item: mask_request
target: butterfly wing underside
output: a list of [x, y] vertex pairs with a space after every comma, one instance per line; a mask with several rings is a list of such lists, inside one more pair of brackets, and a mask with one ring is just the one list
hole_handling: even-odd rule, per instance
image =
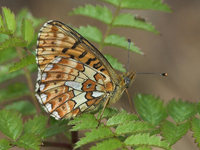
[[38, 76], [36, 88], [36, 96], [38, 100], [45, 110], [52, 116], [57, 119], [70, 118], [75, 116], [87, 110], [94, 109], [99, 103], [108, 98], [109, 94], [108, 93], [113, 91], [115, 87], [116, 76], [111, 66], [100, 52], [90, 43], [78, 33], [68, 26], [60, 22], [56, 21], [47, 21], [41, 29], [38, 36], [38, 40], [36, 54], [36, 59], [38, 66]]

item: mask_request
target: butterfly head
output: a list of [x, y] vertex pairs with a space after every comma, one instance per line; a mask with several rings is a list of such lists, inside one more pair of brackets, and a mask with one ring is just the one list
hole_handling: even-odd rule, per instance
[[135, 72], [127, 72], [129, 73], [125, 73], [123, 76], [125, 88], [128, 88], [133, 82], [135, 78], [135, 74], [136, 76]]

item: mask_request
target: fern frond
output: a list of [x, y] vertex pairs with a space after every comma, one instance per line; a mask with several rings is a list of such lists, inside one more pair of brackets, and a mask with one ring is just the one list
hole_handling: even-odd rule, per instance
[[131, 42], [130, 47], [129, 49], [128, 44], [128, 42], [126, 38], [124, 37], [118, 36], [120, 35], [112, 34], [113, 35], [108, 35], [104, 40], [105, 43], [103, 44], [108, 45], [120, 47], [124, 49], [129, 50], [133, 52], [135, 52], [139, 54], [143, 54], [138, 47], [137, 47], [132, 43], [134, 42]]
[[185, 102], [181, 100], [177, 101], [174, 99], [172, 100], [168, 103], [167, 108], [169, 115], [175, 120], [173, 121], [180, 122], [184, 121], [190, 118], [196, 113], [195, 106], [194, 104], [190, 103], [185, 101]]
[[103, 7], [99, 5], [94, 6], [89, 4], [86, 5], [82, 7], [83, 6], [81, 6], [72, 10], [72, 12], [70, 12], [70, 15], [82, 15], [93, 18], [105, 23], [106, 24], [110, 24], [112, 20], [113, 16], [112, 17], [112, 12], [105, 6]]
[[192, 125], [191, 129], [193, 132], [193, 137], [195, 138], [195, 142], [196, 142], [199, 148], [200, 148], [200, 119], [195, 118], [192, 120], [192, 124], [190, 125]]
[[122, 13], [118, 15], [115, 19], [113, 23], [113, 26], [120, 27], [130, 27], [134, 28], [141, 29], [152, 32], [156, 34], [158, 34], [159, 33], [151, 23], [148, 23], [144, 20], [140, 20], [138, 19], [134, 16], [128, 13]]
[[14, 63], [11, 67], [10, 65], [9, 72], [13, 72], [21, 69], [31, 64], [35, 64], [35, 56], [33, 55], [29, 55], [27, 56], [18, 62]]

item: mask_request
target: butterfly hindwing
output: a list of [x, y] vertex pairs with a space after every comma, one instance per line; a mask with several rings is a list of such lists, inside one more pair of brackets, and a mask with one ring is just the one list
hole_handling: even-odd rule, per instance
[[86, 110], [90, 109], [94, 107], [104, 99], [108, 96], [107, 92], [112, 92], [114, 89], [114, 84], [112, 81], [112, 75], [107, 68], [111, 65], [107, 66], [107, 61], [103, 56], [103, 59], [98, 55], [99, 51], [78, 33], [69, 27], [59, 22], [55, 21], [48, 21], [41, 29], [38, 38], [37, 48], [37, 52], [38, 74], [38, 79], [36, 89], [37, 94], [36, 95], [39, 101], [47, 112], [57, 119], [66, 118], [70, 118]]

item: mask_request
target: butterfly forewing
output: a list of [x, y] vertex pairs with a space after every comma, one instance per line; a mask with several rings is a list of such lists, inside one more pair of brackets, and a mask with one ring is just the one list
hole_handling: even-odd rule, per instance
[[47, 112], [57, 119], [68, 118], [73, 117], [82, 112], [87, 110], [94, 109], [99, 103], [108, 98], [110, 92], [114, 91], [115, 85], [112, 80], [115, 80], [115, 76], [112, 76], [113, 72], [108, 70], [113, 68], [112, 67], [97, 49], [78, 33], [69, 27], [57, 21], [48, 21], [41, 29], [38, 38], [36, 56], [38, 67], [38, 78], [36, 87], [37, 97], [39, 101]]

